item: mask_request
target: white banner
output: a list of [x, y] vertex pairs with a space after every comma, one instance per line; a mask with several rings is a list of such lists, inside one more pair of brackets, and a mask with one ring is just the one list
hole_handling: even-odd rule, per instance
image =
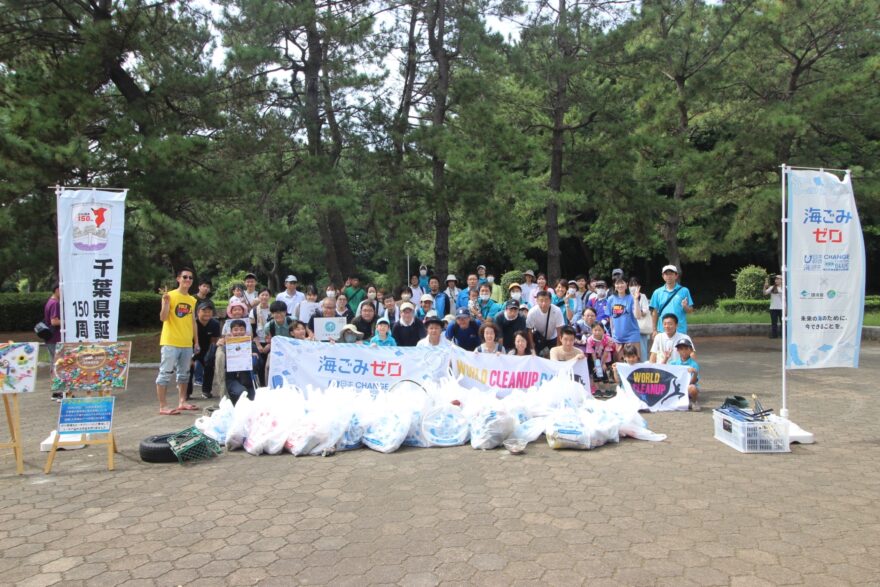
[[283, 337], [273, 337], [270, 355], [269, 379], [271, 387], [278, 387], [286, 382], [300, 386], [311, 385], [325, 389], [335, 382], [340, 387], [350, 387], [358, 391], [369, 391], [375, 393], [386, 390], [399, 381], [408, 380], [419, 382], [440, 379], [448, 374], [450, 346], [436, 347], [369, 347], [363, 344], [347, 343], [323, 343]]
[[633, 392], [642, 402], [642, 409], [647, 409], [652, 412], [682, 410], [687, 410], [689, 405], [688, 388], [691, 378], [687, 366], [647, 363], [640, 363], [633, 365], [625, 363], [617, 363], [617, 373], [624, 388]]
[[59, 188], [57, 196], [58, 236], [62, 312], [62, 340], [66, 342], [81, 341], [97, 342], [117, 340], [118, 315], [122, 272], [122, 253], [126, 191], [104, 191], [96, 189]]
[[831, 173], [815, 170], [786, 170], [788, 177], [788, 197], [787, 266], [789, 273], [787, 292], [787, 369], [840, 367], [858, 367], [859, 352], [864, 308], [865, 274], [865, 254], [863, 237], [849, 174], [842, 180]]
[[553, 361], [535, 356], [522, 357], [489, 353], [476, 353], [453, 347], [452, 352], [452, 374], [460, 379], [460, 384], [465, 387], [488, 390], [493, 389], [527, 389], [533, 386], [538, 386], [563, 371], [572, 370], [576, 379], [586, 386], [589, 381], [589, 361], [573, 359], [565, 362]]

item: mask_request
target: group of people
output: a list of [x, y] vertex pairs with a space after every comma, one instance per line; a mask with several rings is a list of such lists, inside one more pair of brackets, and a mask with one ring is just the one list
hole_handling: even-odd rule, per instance
[[[694, 358], [694, 345], [687, 333], [687, 316], [693, 309], [693, 299], [688, 289], [679, 283], [679, 270], [671, 264], [662, 268], [663, 284], [648, 299], [636, 277], [626, 277], [622, 268], [612, 271], [610, 283], [596, 276], [579, 275], [569, 280], [562, 279], [550, 284], [545, 274], [525, 270], [520, 281], [508, 284], [506, 293], [482, 264], [461, 283], [453, 273], [442, 282], [423, 265], [407, 285], [391, 291], [362, 282], [352, 274], [341, 286], [329, 284], [321, 298], [313, 285], [300, 292], [296, 275], [287, 275], [284, 290], [273, 297], [269, 289], [259, 288], [256, 274], [247, 274], [242, 284], [234, 285], [224, 306], [225, 322], [220, 324], [211, 281], [203, 278], [191, 295], [195, 274], [189, 267], [177, 271], [177, 289], [162, 292], [161, 364], [156, 382], [160, 414], [169, 415], [199, 408], [191, 403], [194, 383], [200, 385], [203, 398], [212, 398], [215, 378], [233, 402], [245, 394], [253, 400], [257, 384], [264, 385], [272, 339], [279, 336], [307, 340], [316, 340], [315, 320], [322, 318], [344, 319], [345, 325], [333, 343], [379, 346], [424, 346], [455, 345], [470, 352], [541, 356], [553, 360], [589, 360], [592, 392], [598, 396], [613, 394], [610, 387], [616, 383], [614, 363], [621, 361], [683, 364], [693, 373], [689, 390], [692, 409], [699, 410], [698, 393], [699, 367]], [[228, 337], [250, 337], [253, 362], [252, 371], [226, 372], [224, 347]], [[173, 374], [178, 387], [179, 403], [171, 408], [165, 397]]]

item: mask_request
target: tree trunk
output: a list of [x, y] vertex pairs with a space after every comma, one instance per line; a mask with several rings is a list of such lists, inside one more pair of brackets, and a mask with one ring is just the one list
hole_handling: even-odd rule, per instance
[[[675, 182], [671, 210], [667, 211], [661, 231], [666, 244], [667, 261], [677, 267], [679, 274], [682, 272], [678, 233], [683, 220], [682, 213], [682, 202], [685, 194], [687, 178], [683, 172], [679, 172]], [[686, 79], [682, 74], [675, 77], [676, 89], [678, 94], [677, 107], [679, 118], [676, 133], [682, 143], [686, 141], [689, 124], [689, 112], [686, 91]]]
[[[549, 282], [551, 283], [561, 278], [561, 256], [558, 220], [559, 207], [555, 194], [560, 193], [562, 185], [564, 150], [564, 119], [569, 107], [567, 100], [567, 90], [569, 75], [564, 66], [557, 68], [554, 91], [551, 97], [553, 121], [550, 173], [548, 186], [551, 193], [548, 199], [545, 218], [547, 237], [547, 273]], [[557, 58], [564, 62], [569, 56], [567, 37], [567, 8], [565, 0], [559, 0], [556, 39]]]
[[432, 150], [432, 172], [435, 226], [435, 269], [440, 275], [449, 271], [449, 233], [450, 219], [448, 195], [445, 188], [445, 161], [440, 155], [438, 145], [440, 136], [445, 128], [445, 120], [450, 79], [450, 56], [444, 45], [445, 37], [446, 0], [434, 0], [428, 18], [429, 49], [436, 64], [437, 81], [433, 92], [434, 104], [432, 115], [432, 125], [434, 132]]

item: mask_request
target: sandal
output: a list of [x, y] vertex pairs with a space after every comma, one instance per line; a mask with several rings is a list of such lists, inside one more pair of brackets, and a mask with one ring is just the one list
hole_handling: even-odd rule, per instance
[[174, 409], [160, 409], [159, 411], [159, 415], [179, 415], [180, 411], [176, 408], [172, 408]]

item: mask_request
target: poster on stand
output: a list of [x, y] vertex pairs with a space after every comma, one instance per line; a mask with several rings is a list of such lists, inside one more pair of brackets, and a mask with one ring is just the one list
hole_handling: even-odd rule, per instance
[[0, 344], [0, 393], [6, 394], [29, 393], [34, 391], [36, 384], [39, 343], [26, 342], [26, 343], [9, 342]]
[[56, 348], [55, 363], [55, 375], [52, 381], [51, 391], [71, 393], [81, 392], [121, 391], [126, 389], [131, 345], [130, 341], [120, 342], [75, 343], [59, 343]]

